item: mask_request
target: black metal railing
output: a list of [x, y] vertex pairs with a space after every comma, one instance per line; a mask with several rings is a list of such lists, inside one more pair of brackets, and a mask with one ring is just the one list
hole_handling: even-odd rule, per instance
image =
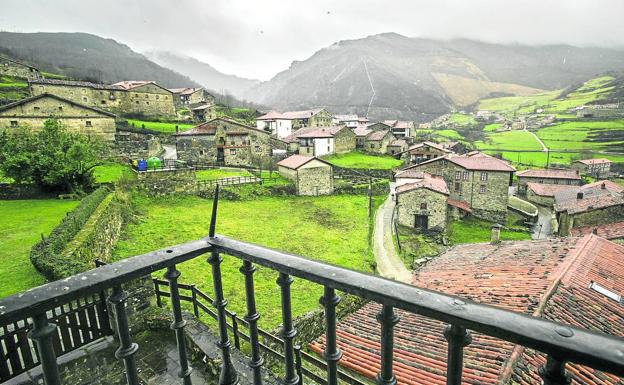
[[[247, 316], [242, 317], [226, 309], [226, 323], [234, 341], [234, 347], [240, 350], [242, 341], [247, 342], [258, 339], [258, 345], [250, 345], [253, 366], [250, 362], [251, 368], [258, 371], [264, 361], [260, 355], [260, 350], [278, 360], [284, 360], [285, 356], [280, 350], [276, 350], [275, 346], [283, 346], [284, 342], [281, 338], [257, 326], [259, 315], [255, 309], [255, 298], [248, 302]], [[178, 283], [179, 291], [179, 300], [190, 304], [195, 318], [204, 313], [217, 321], [218, 315], [212, 306], [215, 300], [194, 285], [182, 283]], [[295, 350], [300, 350], [295, 355], [295, 363], [298, 368], [297, 372], [303, 382], [303, 375], [321, 385], [328, 385], [327, 380], [313, 370], [308, 369], [303, 363], [321, 370], [327, 370], [328, 362], [313, 354], [302, 351], [300, 347], [294, 346]], [[163, 298], [171, 298], [171, 293], [163, 288], [168, 286], [168, 281], [157, 278], [152, 278], [156, 299], [157, 306], [164, 307]], [[352, 385], [366, 385], [367, 383], [344, 371], [338, 370], [338, 377], [342, 382]], [[248, 293], [253, 293], [253, 286], [247, 277], [255, 272], [255, 268], [250, 263], [246, 263], [240, 270], [244, 275], [251, 286]], [[335, 298], [331, 296], [330, 304], [337, 303]]]
[[[334, 291], [339, 290], [383, 305], [378, 318], [381, 324], [381, 367], [377, 379], [377, 384], [394, 384], [396, 380], [393, 369], [393, 329], [399, 320], [393, 309], [401, 309], [446, 323], [445, 336], [448, 342], [447, 384], [461, 384], [463, 348], [470, 343], [469, 330], [514, 343], [546, 354], [548, 362], [538, 371], [545, 385], [567, 384], [569, 380], [564, 365], [569, 362], [587, 366], [619, 376], [624, 376], [624, 339], [509, 311], [368, 274], [339, 267], [215, 234], [218, 192], [217, 187], [208, 237], [194, 241], [130, 258], [11, 296], [0, 300], [0, 325], [31, 318], [34, 326], [30, 336], [35, 342], [46, 385], [56, 385], [60, 383], [52, 336], [56, 329], [46, 313], [57, 305], [113, 288], [109, 299], [114, 305], [120, 347], [115, 355], [125, 364], [128, 385], [138, 384], [134, 354], [138, 347], [132, 342], [124, 306], [126, 295], [121, 285], [155, 271], [167, 269], [172, 299], [180, 297], [176, 274], [172, 273], [176, 265], [209, 252], [208, 262], [212, 268], [214, 288], [214, 300], [219, 328], [219, 346], [222, 357], [220, 385], [233, 385], [239, 381], [230, 356], [231, 345], [228, 331], [226, 301], [223, 294], [221, 270], [222, 255], [228, 255], [242, 260], [242, 270], [246, 280], [250, 344], [258, 352], [260, 342], [255, 331], [258, 314], [255, 308], [255, 295], [253, 287], [253, 266], [257, 265], [277, 271], [281, 292], [283, 325], [284, 383], [294, 384], [299, 382], [298, 369], [295, 356], [300, 352], [291, 344], [296, 332], [292, 327], [290, 310], [290, 285], [294, 277], [324, 286], [323, 302], [326, 307], [326, 346], [324, 355], [328, 361], [326, 379], [329, 384], [336, 384], [338, 380], [334, 364], [341, 355], [333, 342], [336, 338], [335, 313], [330, 309], [336, 301]], [[185, 346], [178, 340], [181, 369], [187, 367]], [[261, 359], [254, 353], [249, 366], [260, 367]], [[180, 375], [186, 384], [190, 383], [189, 370], [181, 370]], [[177, 334], [185, 325], [182, 320], [172, 325]], [[180, 306], [173, 306], [174, 319], [180, 319]], [[261, 384], [260, 371], [255, 370], [254, 383]]]

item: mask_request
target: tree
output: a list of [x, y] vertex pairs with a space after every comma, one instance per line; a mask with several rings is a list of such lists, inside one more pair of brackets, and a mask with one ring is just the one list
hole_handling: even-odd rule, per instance
[[71, 133], [65, 130], [57, 119], [48, 119], [40, 132], [34, 132], [24, 127], [11, 132], [3, 132], [0, 136], [0, 168], [6, 176], [13, 178], [17, 183], [33, 184], [45, 191], [64, 192], [81, 192], [92, 188], [94, 183], [93, 169], [102, 163], [105, 146], [99, 141], [81, 134]]

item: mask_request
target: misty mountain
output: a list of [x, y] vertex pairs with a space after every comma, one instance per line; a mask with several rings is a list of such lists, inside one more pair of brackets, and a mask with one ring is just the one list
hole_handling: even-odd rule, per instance
[[176, 71], [188, 76], [196, 81], [206, 88], [222, 94], [230, 93], [236, 97], [244, 99], [246, 90], [260, 83], [260, 80], [249, 79], [227, 74], [220, 72], [210, 65], [191, 57], [165, 51], [150, 51], [144, 53], [148, 58], [162, 66]]
[[124, 80], [153, 80], [166, 87], [196, 87], [200, 85], [187, 77], [169, 69], [162, 67], [126, 46], [111, 39], [107, 39], [94, 35], [83, 33], [18, 33], [0, 32], [0, 53], [22, 60], [45, 71], [65, 75], [73, 79], [88, 80], [97, 82], [112, 83]]
[[529, 46], [491, 44], [463, 39], [447, 41], [405, 37], [392, 32], [355, 40], [341, 41], [318, 51], [305, 61], [294, 61], [291, 66], [268, 81], [253, 87], [245, 98], [283, 110], [323, 106], [335, 113], [356, 113], [376, 119], [393, 117], [418, 120], [426, 120], [449, 111], [453, 108], [469, 106], [484, 97], [491, 96], [532, 94], [543, 89], [559, 89], [585, 80], [605, 71], [624, 69], [624, 51], [599, 48], [583, 48], [561, 45], [533, 47]]

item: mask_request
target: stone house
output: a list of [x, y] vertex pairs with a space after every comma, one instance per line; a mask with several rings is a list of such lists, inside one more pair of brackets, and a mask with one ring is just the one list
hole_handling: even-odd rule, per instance
[[573, 162], [571, 167], [579, 171], [581, 175], [586, 175], [591, 176], [597, 178], [607, 178], [610, 174], [610, 170], [612, 162], [610, 160], [603, 158], [597, 159], [590, 159], [578, 160]]
[[466, 202], [475, 216], [495, 222], [504, 223], [506, 219], [509, 189], [515, 169], [505, 161], [480, 152], [476, 151], [463, 155], [450, 154], [410, 166], [406, 169], [416, 170], [443, 177], [449, 187], [450, 198], [456, 201]]
[[589, 226], [624, 221], [624, 187], [620, 186], [613, 182], [605, 180], [578, 187], [572, 190], [566, 190], [555, 193], [555, 204], [554, 206], [558, 224], [558, 231], [559, 235], [564, 236], [569, 235], [572, 228]]
[[214, 108], [214, 104], [210, 102], [205, 102], [195, 107], [191, 107], [192, 118], [194, 122], [204, 122], [216, 118], [216, 112]]
[[386, 153], [390, 155], [397, 155], [405, 151], [408, 147], [406, 140], [402, 139], [395, 139], [390, 143], [388, 144]]
[[334, 115], [332, 119], [332, 124], [335, 125], [344, 125], [352, 129], [357, 128], [359, 121], [360, 123], [360, 119], [357, 115], [353, 114], [348, 114], [346, 115]]
[[373, 131], [369, 133], [366, 137], [366, 143], [364, 147], [364, 150], [371, 153], [386, 154], [388, 150], [388, 146], [396, 139], [390, 130], [384, 130], [382, 131]]
[[214, 97], [203, 88], [190, 88], [180, 88], [168, 89], [172, 94], [175, 107], [178, 109], [185, 107], [204, 105], [209, 104], [214, 105]]
[[186, 131], [175, 134], [178, 159], [190, 162], [203, 162], [235, 166], [252, 166], [256, 157], [271, 157], [274, 148], [286, 149], [286, 143], [271, 137], [270, 133], [224, 118], [216, 118], [206, 122], [202, 123]]
[[304, 127], [325, 127], [332, 126], [332, 115], [324, 109], [318, 107], [318, 109], [299, 111], [292, 111], [280, 113], [276, 111], [272, 111], [255, 119], [258, 129], [270, 131], [275, 136], [279, 138], [285, 138], [297, 130]]
[[284, 139], [285, 142], [289, 143], [289, 150], [296, 152], [302, 155], [314, 156], [318, 157], [329, 154], [338, 153], [338, 154], [353, 151], [356, 147], [356, 140], [354, 132], [345, 126], [324, 126], [322, 127], [305, 127], [298, 130]]
[[554, 185], [570, 185], [577, 186], [581, 184], [582, 180], [579, 174], [578, 170], [560, 169], [548, 169], [544, 170], [540, 169], [530, 169], [517, 172], [517, 185], [519, 194], [527, 194], [527, 183], [551, 184]]
[[397, 219], [399, 224], [403, 226], [425, 230], [442, 230], [446, 227], [447, 217], [447, 201], [449, 196], [449, 192], [446, 183], [443, 178], [432, 176], [426, 173], [422, 173], [423, 177], [413, 182], [409, 182], [401, 185], [396, 188]]
[[543, 184], [531, 182], [526, 183], [526, 197], [528, 201], [545, 207], [553, 207], [555, 200], [555, 194], [561, 191], [568, 190], [576, 190], [578, 186], [555, 184]]
[[278, 172], [284, 177], [294, 182], [296, 189], [297, 195], [308, 195], [313, 196], [333, 194], [333, 168], [331, 164], [315, 157], [302, 155], [293, 155], [278, 162]]
[[162, 117], [175, 117], [175, 109], [173, 97], [170, 91], [152, 82], [122, 82], [112, 85], [78, 81], [74, 81], [50, 79], [29, 80], [30, 93], [34, 96], [46, 93], [56, 95], [74, 102], [119, 114], [126, 114], [157, 118]]
[[391, 127], [393, 133], [395, 137], [400, 138], [408, 138], [412, 136], [414, 132], [414, 123], [410, 121], [390, 120], [385, 120], [383, 123]]
[[440, 144], [432, 142], [427, 141], [418, 143], [411, 146], [401, 154], [406, 157], [409, 163], [416, 164], [442, 156], [454, 153], [451, 150], [446, 148]]
[[20, 127], [27, 127], [36, 131], [41, 129], [48, 118], [57, 118], [68, 131], [79, 133], [95, 137], [108, 142], [114, 141], [116, 129], [114, 114], [89, 106], [83, 105], [55, 95], [47, 94], [40, 94], [0, 107], [0, 131], [14, 129]]
[[366, 138], [373, 130], [368, 128], [366, 123], [365, 125], [364, 123], [359, 123], [353, 130], [354, 133], [356, 137], [356, 148], [359, 149], [363, 149], [366, 143]]
[[8, 76], [20, 78], [25, 79], [39, 79], [42, 77], [39, 70], [37, 68], [4, 56], [0, 56], [0, 76]]

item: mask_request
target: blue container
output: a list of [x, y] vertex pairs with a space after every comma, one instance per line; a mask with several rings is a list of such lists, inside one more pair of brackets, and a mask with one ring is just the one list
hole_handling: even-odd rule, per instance
[[137, 163], [137, 170], [140, 171], [146, 171], [147, 169], [147, 161], [144, 159], [139, 159]]

